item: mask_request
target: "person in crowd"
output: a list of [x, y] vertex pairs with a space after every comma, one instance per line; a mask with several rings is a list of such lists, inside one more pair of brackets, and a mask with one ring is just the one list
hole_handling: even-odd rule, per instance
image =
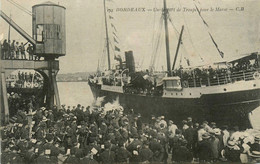
[[198, 140], [199, 142], [203, 140], [202, 135], [206, 133], [207, 132], [206, 129], [206, 124], [204, 123], [202, 124], [201, 124], [199, 129], [198, 132]]
[[174, 124], [172, 120], [169, 120], [168, 127], [168, 131], [169, 145], [169, 151], [173, 150], [172, 149], [173, 141], [173, 139], [175, 135], [176, 129], [178, 129], [176, 125]]
[[225, 148], [227, 146], [227, 142], [230, 136], [230, 135], [228, 131], [228, 126], [227, 125], [223, 125], [222, 129], [223, 137], [223, 143]]
[[227, 144], [227, 147], [225, 149], [224, 156], [228, 161], [235, 162], [240, 162], [240, 154], [242, 151], [241, 152], [241, 147], [239, 147], [239, 145], [235, 142], [237, 141], [229, 140]]
[[[33, 103], [32, 114], [33, 112], [32, 132], [29, 136], [29, 123], [27, 115], [27, 111], [29, 101], [25, 102], [24, 108], [15, 113], [16, 119], [9, 125], [3, 128], [1, 132], [2, 141], [1, 145], [2, 149], [2, 161], [12, 163], [10, 156], [14, 156], [19, 163], [40, 163], [44, 162], [51, 163], [151, 163], [169, 163], [168, 153], [172, 154], [171, 160], [178, 163], [187, 162], [218, 162], [222, 161], [247, 163], [258, 157], [259, 147], [259, 136], [252, 132], [248, 131], [243, 132], [234, 130], [233, 134], [227, 140], [227, 146], [224, 145], [224, 139], [225, 129], [221, 131], [217, 126], [213, 128], [209, 127], [205, 128], [207, 124], [204, 122], [200, 129], [198, 123], [192, 123], [192, 121], [187, 121], [187, 129], [183, 131], [174, 126], [172, 121], [165, 127], [160, 125], [161, 117], [158, 121], [147, 124], [142, 121], [142, 131], [139, 131], [134, 125], [138, 119], [143, 119], [132, 111], [129, 113], [123, 112], [120, 108], [107, 111], [102, 107], [83, 107], [79, 104], [74, 110], [67, 110], [65, 103], [60, 109], [56, 105], [52, 108], [40, 107], [35, 107], [35, 102], [38, 98], [30, 98]], [[8, 97], [11, 99], [23, 99], [23, 96], [17, 96], [13, 93]], [[92, 108], [91, 112], [84, 110]], [[131, 126], [129, 121], [132, 120]], [[82, 115], [82, 118], [77, 116]]]
[[11, 54], [10, 52], [11, 59], [15, 59], [15, 40], [13, 40], [13, 42], [11, 44], [10, 50]]
[[220, 132], [217, 132], [212, 129], [210, 132], [211, 136], [211, 138], [209, 140], [211, 150], [212, 154], [212, 158], [213, 162], [217, 162], [219, 158], [220, 145], [220, 141], [219, 140], [216, 136], [220, 135]]
[[170, 147], [171, 147], [172, 157], [172, 161], [175, 161], [176, 156], [176, 152], [177, 152], [181, 144], [181, 142], [184, 138], [183, 134], [182, 136], [182, 131], [178, 129], [176, 129], [175, 135], [172, 140]]
[[9, 59], [9, 45], [6, 39], [5, 39], [3, 43], [2, 50], [3, 54], [2, 55], [2, 59]]
[[108, 164], [112, 164], [116, 161], [115, 160], [116, 155], [114, 151], [111, 151], [111, 144], [110, 142], [106, 142], [104, 146], [105, 146], [105, 150], [100, 154], [100, 159], [101, 163]]
[[125, 163], [129, 162], [129, 158], [131, 157], [131, 153], [125, 148], [124, 144], [125, 143], [121, 141], [121, 142], [118, 143], [118, 148], [116, 152], [116, 162], [121, 163]]
[[210, 139], [210, 134], [206, 132], [206, 134], [205, 132], [202, 136], [202, 141], [199, 142], [198, 147], [198, 153], [199, 161], [202, 162], [211, 162], [213, 157], [213, 153], [211, 148]]
[[34, 49], [33, 51], [33, 45], [32, 47], [30, 43], [27, 48], [27, 50], [26, 50], [29, 55], [29, 60], [33, 60], [33, 55], [34, 51], [33, 53]]
[[23, 43], [22, 41], [19, 47], [19, 51], [21, 52], [21, 59], [23, 59], [27, 60], [25, 52], [25, 48]]
[[184, 139], [182, 139], [178, 142], [180, 142], [180, 147], [179, 145], [178, 151], [175, 152], [174, 161], [179, 163], [186, 162], [188, 163], [192, 162], [193, 156], [192, 158], [192, 153], [190, 151], [187, 147], [187, 143], [189, 143]]
[[19, 55], [20, 57], [19, 53], [20, 55], [19, 46], [19, 42], [16, 42], [15, 46], [14, 47], [15, 55], [15, 59], [19, 59]]

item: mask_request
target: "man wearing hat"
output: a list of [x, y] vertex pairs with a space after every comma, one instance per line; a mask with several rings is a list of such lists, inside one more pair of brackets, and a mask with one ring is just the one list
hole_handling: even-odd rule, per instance
[[212, 153], [213, 161], [216, 162], [217, 162], [219, 157], [220, 151], [219, 153], [220, 149], [220, 142], [218, 138], [215, 136], [219, 136], [220, 135], [220, 131], [212, 130], [211, 132], [210, 130], [211, 137], [209, 141]]
[[252, 159], [252, 161], [250, 162], [255, 163], [259, 163], [260, 161], [260, 134], [257, 134], [255, 137], [255, 143], [251, 145], [250, 149], [248, 154], [249, 154]]
[[187, 147], [187, 143], [188, 143], [185, 139], [181, 139], [180, 141], [180, 145], [178, 149], [176, 149], [174, 153], [176, 155], [172, 156], [174, 157], [172, 160], [179, 163], [186, 162], [191, 162], [192, 160], [192, 155], [188, 148]]
[[131, 153], [125, 148], [123, 140], [122, 142], [121, 140], [118, 144], [119, 147], [116, 152], [116, 162], [121, 163], [125, 163], [129, 162], [129, 158], [131, 157]]
[[42, 108], [38, 108], [33, 118], [34, 118], [35, 124], [36, 125], [38, 125], [41, 120], [42, 120], [43, 116], [43, 115], [42, 111], [45, 110], [45, 107], [40, 107]]
[[46, 118], [44, 119], [43, 117], [43, 119], [39, 124], [36, 129], [35, 133], [35, 137], [36, 139], [41, 141], [44, 142], [45, 142], [46, 131], [45, 127], [46, 129], [46, 123], [44, 123], [48, 120]]
[[63, 163], [66, 164], [76, 164], [80, 163], [80, 158], [75, 155], [74, 153], [70, 153]]
[[46, 142], [43, 146], [43, 150], [45, 151], [45, 155], [48, 155], [49, 156], [52, 163], [57, 163], [58, 161], [57, 155], [58, 156], [60, 152], [59, 153], [59, 148], [55, 147], [53, 143], [54, 136], [52, 135], [54, 134], [50, 134], [50, 133], [46, 135], [47, 144]]
[[96, 160], [98, 160], [98, 155], [99, 155], [101, 151], [100, 146], [98, 146], [96, 139], [96, 137], [89, 137], [88, 142], [86, 139], [84, 146], [83, 145], [84, 149], [84, 152], [86, 156], [89, 152], [90, 154], [92, 150], [92, 153], [94, 149], [95, 151], [97, 152], [93, 154], [93, 158]]
[[191, 122], [193, 125], [192, 118], [193, 117], [188, 117], [187, 119], [187, 123]]
[[146, 140], [143, 145], [139, 152], [140, 158], [140, 162], [148, 163], [152, 161], [153, 155], [153, 153], [149, 147], [149, 142]]
[[45, 151], [42, 151], [34, 161], [35, 164], [40, 164], [47, 163], [45, 164], [50, 163], [51, 163], [50, 157], [47, 155], [45, 155]]
[[135, 139], [127, 146], [127, 150], [131, 153], [132, 153], [132, 155], [130, 159], [130, 162], [139, 162], [139, 154], [135, 152], [138, 152], [139, 148], [142, 147], [143, 143], [137, 138], [139, 137], [137, 133], [135, 133], [135, 135], [134, 133], [132, 137]]
[[223, 143], [225, 148], [227, 145], [228, 140], [230, 136], [228, 129], [228, 126], [226, 125], [225, 124], [222, 128], [223, 138]]
[[21, 156], [20, 151], [17, 146], [9, 144], [9, 148], [10, 150], [8, 158], [9, 158], [9, 162], [12, 164], [13, 163], [18, 163], [16, 164], [20, 163], [18, 164], [22, 163], [21, 164], [25, 163], [23, 158]]
[[105, 149], [100, 155], [100, 157], [101, 163], [108, 164], [113, 164], [115, 161], [115, 156], [116, 156], [115, 152], [114, 152], [110, 150], [111, 146], [111, 143], [110, 142], [106, 142], [104, 146], [105, 148]]
[[209, 140], [210, 139], [210, 135], [208, 133], [204, 133], [203, 135], [202, 133], [202, 139], [203, 139], [200, 143], [199, 141], [198, 148], [198, 153], [199, 151], [198, 155], [200, 162], [211, 162], [213, 155]]
[[46, 122], [48, 127], [52, 127], [54, 122], [54, 116], [52, 110], [49, 110], [48, 113], [47, 118], [47, 122]]
[[93, 153], [88, 153], [86, 156], [81, 159], [81, 163], [84, 164], [98, 164], [98, 163], [93, 157]]
[[152, 136], [152, 139], [150, 141], [149, 147], [153, 153], [153, 157], [152, 161], [155, 162], [162, 162], [164, 159], [164, 153], [165, 151], [163, 145], [161, 144], [160, 143], [158, 139], [158, 138], [157, 134], [156, 136]]
[[34, 151], [36, 155], [38, 155], [44, 152], [43, 145], [45, 144], [40, 140], [36, 140], [36, 145], [34, 147]]
[[185, 138], [187, 141], [187, 147], [191, 152], [193, 147], [191, 146], [194, 145], [194, 136], [197, 132], [195, 128], [193, 128], [193, 126], [192, 122], [188, 122], [187, 125], [188, 125], [188, 129], [185, 130], [183, 134]]
[[254, 151], [260, 152], [260, 134], [259, 134], [255, 136], [255, 143], [250, 146], [252, 148], [249, 150]]
[[201, 124], [200, 127], [200, 129], [198, 131], [198, 140], [199, 142], [203, 140], [202, 135], [206, 133], [207, 132], [206, 129], [206, 125], [205, 124]]
[[183, 126], [182, 127], [182, 131], [185, 132], [185, 130], [189, 128], [187, 120], [183, 120], [182, 122]]
[[235, 141], [229, 140], [227, 144], [227, 148], [226, 146], [224, 153], [224, 156], [227, 160], [231, 162], [235, 162], [239, 163], [241, 162], [240, 159], [240, 155], [242, 151]]

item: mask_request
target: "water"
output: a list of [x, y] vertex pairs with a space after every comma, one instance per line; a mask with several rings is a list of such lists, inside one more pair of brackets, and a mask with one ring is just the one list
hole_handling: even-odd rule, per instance
[[75, 106], [78, 104], [80, 104], [86, 107], [86, 106], [91, 105], [94, 99], [90, 88], [87, 82], [58, 82], [59, 95], [60, 97], [61, 104], [66, 104], [66, 106]]
[[[86, 107], [86, 106], [91, 105], [94, 99], [90, 88], [87, 82], [59, 82], [58, 85], [59, 92], [61, 103], [61, 104], [65, 104], [68, 106], [75, 106], [78, 104], [80, 104]], [[260, 131], [260, 107], [259, 107], [253, 111], [249, 116], [251, 121], [251, 123], [254, 129], [259, 129]]]

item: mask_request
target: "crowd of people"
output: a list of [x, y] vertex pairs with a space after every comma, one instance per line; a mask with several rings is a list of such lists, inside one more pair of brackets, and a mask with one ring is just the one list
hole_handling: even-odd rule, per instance
[[[180, 69], [173, 71], [173, 75], [176, 76], [180, 76], [183, 81], [187, 81], [191, 80], [193, 84], [193, 80], [195, 80], [196, 84], [196, 86], [201, 86], [202, 84], [207, 85], [211, 85], [210, 82], [215, 80], [217, 85], [221, 84], [220, 83], [224, 84], [236, 81], [244, 80], [248, 80], [253, 77], [254, 70], [255, 71], [259, 70], [259, 68], [258, 57], [251, 62], [250, 61], [245, 59], [243, 61], [242, 59], [237, 62], [228, 65], [223, 68], [211, 68], [213, 67], [209, 66], [206, 68], [201, 67], [193, 69], [184, 69], [181, 67]], [[248, 75], [246, 73], [248, 73], [250, 72], [252, 73]], [[247, 75], [245, 75], [242, 73], [244, 73]], [[243, 79], [246, 78], [248, 79]]]
[[143, 122], [142, 114], [136, 113], [132, 110], [127, 111], [119, 107], [106, 110], [106, 106], [102, 107], [91, 106], [86, 107], [79, 105], [71, 107], [63, 105], [59, 108], [55, 106], [51, 109], [40, 107], [28, 106], [29, 110], [19, 109], [17, 113], [15, 122], [1, 129], [1, 137], [2, 163], [74, 163], [142, 163], [199, 162], [240, 162], [244, 163], [260, 161], [260, 132], [256, 130], [251, 129], [244, 131], [239, 131], [238, 127], [234, 127], [230, 128], [226, 126], [220, 128], [213, 122], [209, 123], [206, 121], [200, 124], [192, 121], [194, 120], [190, 117], [183, 121], [181, 125], [176, 126], [172, 120], [167, 120], [162, 116], [151, 116], [150, 122]]
[[19, 93], [13, 92], [9, 93], [8, 92], [7, 96], [9, 108], [9, 114], [12, 118], [13, 115], [14, 117], [17, 112], [19, 108], [21, 111], [25, 111], [26, 113], [30, 110], [27, 109], [34, 107], [35, 108], [39, 107], [39, 99], [34, 95], [27, 95]]
[[12, 42], [9, 40], [5, 39], [3, 43], [1, 44], [2, 56], [1, 55], [2, 60], [40, 60], [40, 57], [35, 55], [34, 54], [34, 47], [30, 44], [29, 43], [26, 49], [25, 47], [27, 43], [25, 45], [23, 42], [19, 43], [18, 41], [13, 40]]
[[42, 88], [43, 86], [44, 80], [43, 78], [38, 72], [34, 71], [35, 72], [27, 71], [19, 71], [15, 74], [11, 74], [11, 75], [7, 77], [6, 82], [7, 80], [7, 87], [10, 88]]

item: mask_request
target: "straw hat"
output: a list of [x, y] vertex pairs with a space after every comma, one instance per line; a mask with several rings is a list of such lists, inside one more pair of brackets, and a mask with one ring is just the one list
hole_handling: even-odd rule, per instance
[[217, 136], [221, 135], [221, 130], [219, 128], [215, 128], [214, 131], [216, 136], [217, 134]]
[[210, 135], [208, 133], [204, 133], [202, 136], [202, 139], [206, 139], [210, 138]]
[[257, 134], [255, 137], [255, 141], [260, 141], [260, 134]]
[[234, 148], [236, 146], [236, 142], [231, 140], [229, 140], [227, 144], [227, 147], [232, 148]]
[[44, 107], [39, 108], [44, 111], [46, 108]]
[[42, 120], [43, 121], [47, 121], [47, 118], [44, 116]]

